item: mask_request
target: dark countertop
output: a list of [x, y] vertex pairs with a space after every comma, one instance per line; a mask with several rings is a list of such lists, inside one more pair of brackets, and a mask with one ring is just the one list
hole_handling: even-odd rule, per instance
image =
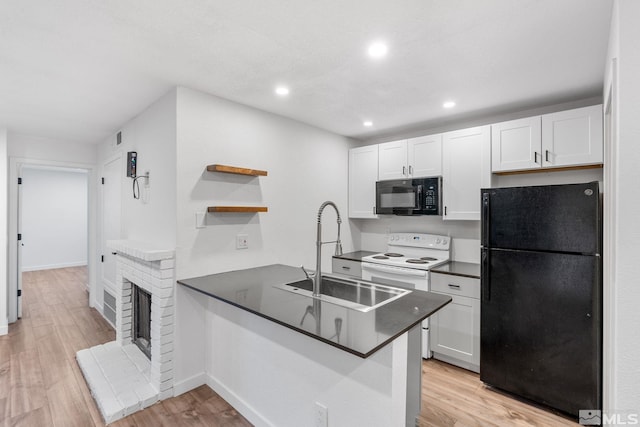
[[338, 256], [333, 256], [333, 258], [338, 258], [355, 261], [361, 262], [363, 257], [377, 254], [380, 252], [362, 251], [354, 251], [356, 252], [351, 252]]
[[[414, 290], [409, 294], [371, 311], [365, 313], [347, 308], [314, 298], [280, 289], [274, 286], [295, 282], [305, 278], [302, 269], [279, 264], [265, 266], [187, 279], [177, 280], [180, 284], [314, 338], [363, 358], [368, 357], [437, 311], [452, 300], [449, 296]], [[321, 314], [320, 328], [316, 328], [315, 316], [309, 310]], [[337, 324], [341, 324], [339, 343], [336, 337]]]
[[438, 273], [454, 275], [479, 279], [481, 272], [480, 268], [480, 264], [471, 263], [454, 261], [450, 261], [449, 263], [433, 268], [430, 271]]

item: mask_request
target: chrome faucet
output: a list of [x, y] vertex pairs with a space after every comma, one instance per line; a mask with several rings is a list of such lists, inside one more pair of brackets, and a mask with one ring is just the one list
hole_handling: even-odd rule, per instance
[[[317, 298], [320, 294], [320, 287], [322, 278], [321, 271], [321, 250], [322, 244], [329, 243], [336, 243], [335, 255], [342, 255], [342, 247], [340, 237], [340, 231], [341, 219], [339, 211], [336, 205], [331, 201], [326, 201], [319, 208], [317, 216], [317, 230], [316, 251], [317, 249], [316, 258], [316, 267], [315, 274], [313, 277], [313, 296]], [[324, 208], [329, 205], [335, 209], [337, 216], [337, 239], [333, 241], [322, 242], [322, 225], [321, 221]]]

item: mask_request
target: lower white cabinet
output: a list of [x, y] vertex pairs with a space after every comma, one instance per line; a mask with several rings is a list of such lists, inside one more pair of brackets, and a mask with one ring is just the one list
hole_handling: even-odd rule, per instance
[[361, 279], [362, 275], [361, 262], [359, 261], [333, 257], [332, 260], [332, 273], [335, 274], [343, 275]]
[[431, 292], [441, 293], [452, 297], [452, 302], [431, 317], [431, 348], [434, 358], [450, 363], [475, 372], [479, 372], [480, 356], [480, 280], [478, 279], [431, 272]]

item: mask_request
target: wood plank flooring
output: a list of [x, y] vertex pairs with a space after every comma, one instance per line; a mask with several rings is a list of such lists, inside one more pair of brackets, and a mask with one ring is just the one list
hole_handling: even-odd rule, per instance
[[[86, 269], [79, 267], [23, 273], [23, 318], [9, 326], [9, 335], [0, 336], [0, 426], [24, 426], [28, 427], [59, 426], [105, 426], [75, 359], [76, 350], [114, 340], [115, 332], [97, 311], [88, 307], [88, 294], [85, 289]], [[438, 361], [423, 361], [422, 408], [419, 425], [427, 427], [518, 426], [577, 426], [575, 422], [487, 388], [480, 381], [478, 375]], [[248, 426], [252, 425], [210, 388], [202, 386], [180, 396], [166, 400], [112, 424], [116, 427], [197, 426]]]

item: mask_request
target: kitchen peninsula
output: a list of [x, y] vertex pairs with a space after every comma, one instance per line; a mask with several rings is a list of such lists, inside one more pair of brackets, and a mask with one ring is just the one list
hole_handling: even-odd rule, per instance
[[450, 297], [419, 291], [413, 291], [382, 306], [365, 312], [352, 309], [281, 289], [282, 285], [306, 279], [301, 269], [277, 264], [177, 281], [182, 285], [211, 297], [207, 302], [206, 323], [206, 375], [208, 385], [228, 401], [255, 425], [291, 426], [296, 425], [327, 425], [316, 423], [317, 417], [329, 418], [329, 425], [413, 426], [420, 409], [420, 322], [450, 302]]

